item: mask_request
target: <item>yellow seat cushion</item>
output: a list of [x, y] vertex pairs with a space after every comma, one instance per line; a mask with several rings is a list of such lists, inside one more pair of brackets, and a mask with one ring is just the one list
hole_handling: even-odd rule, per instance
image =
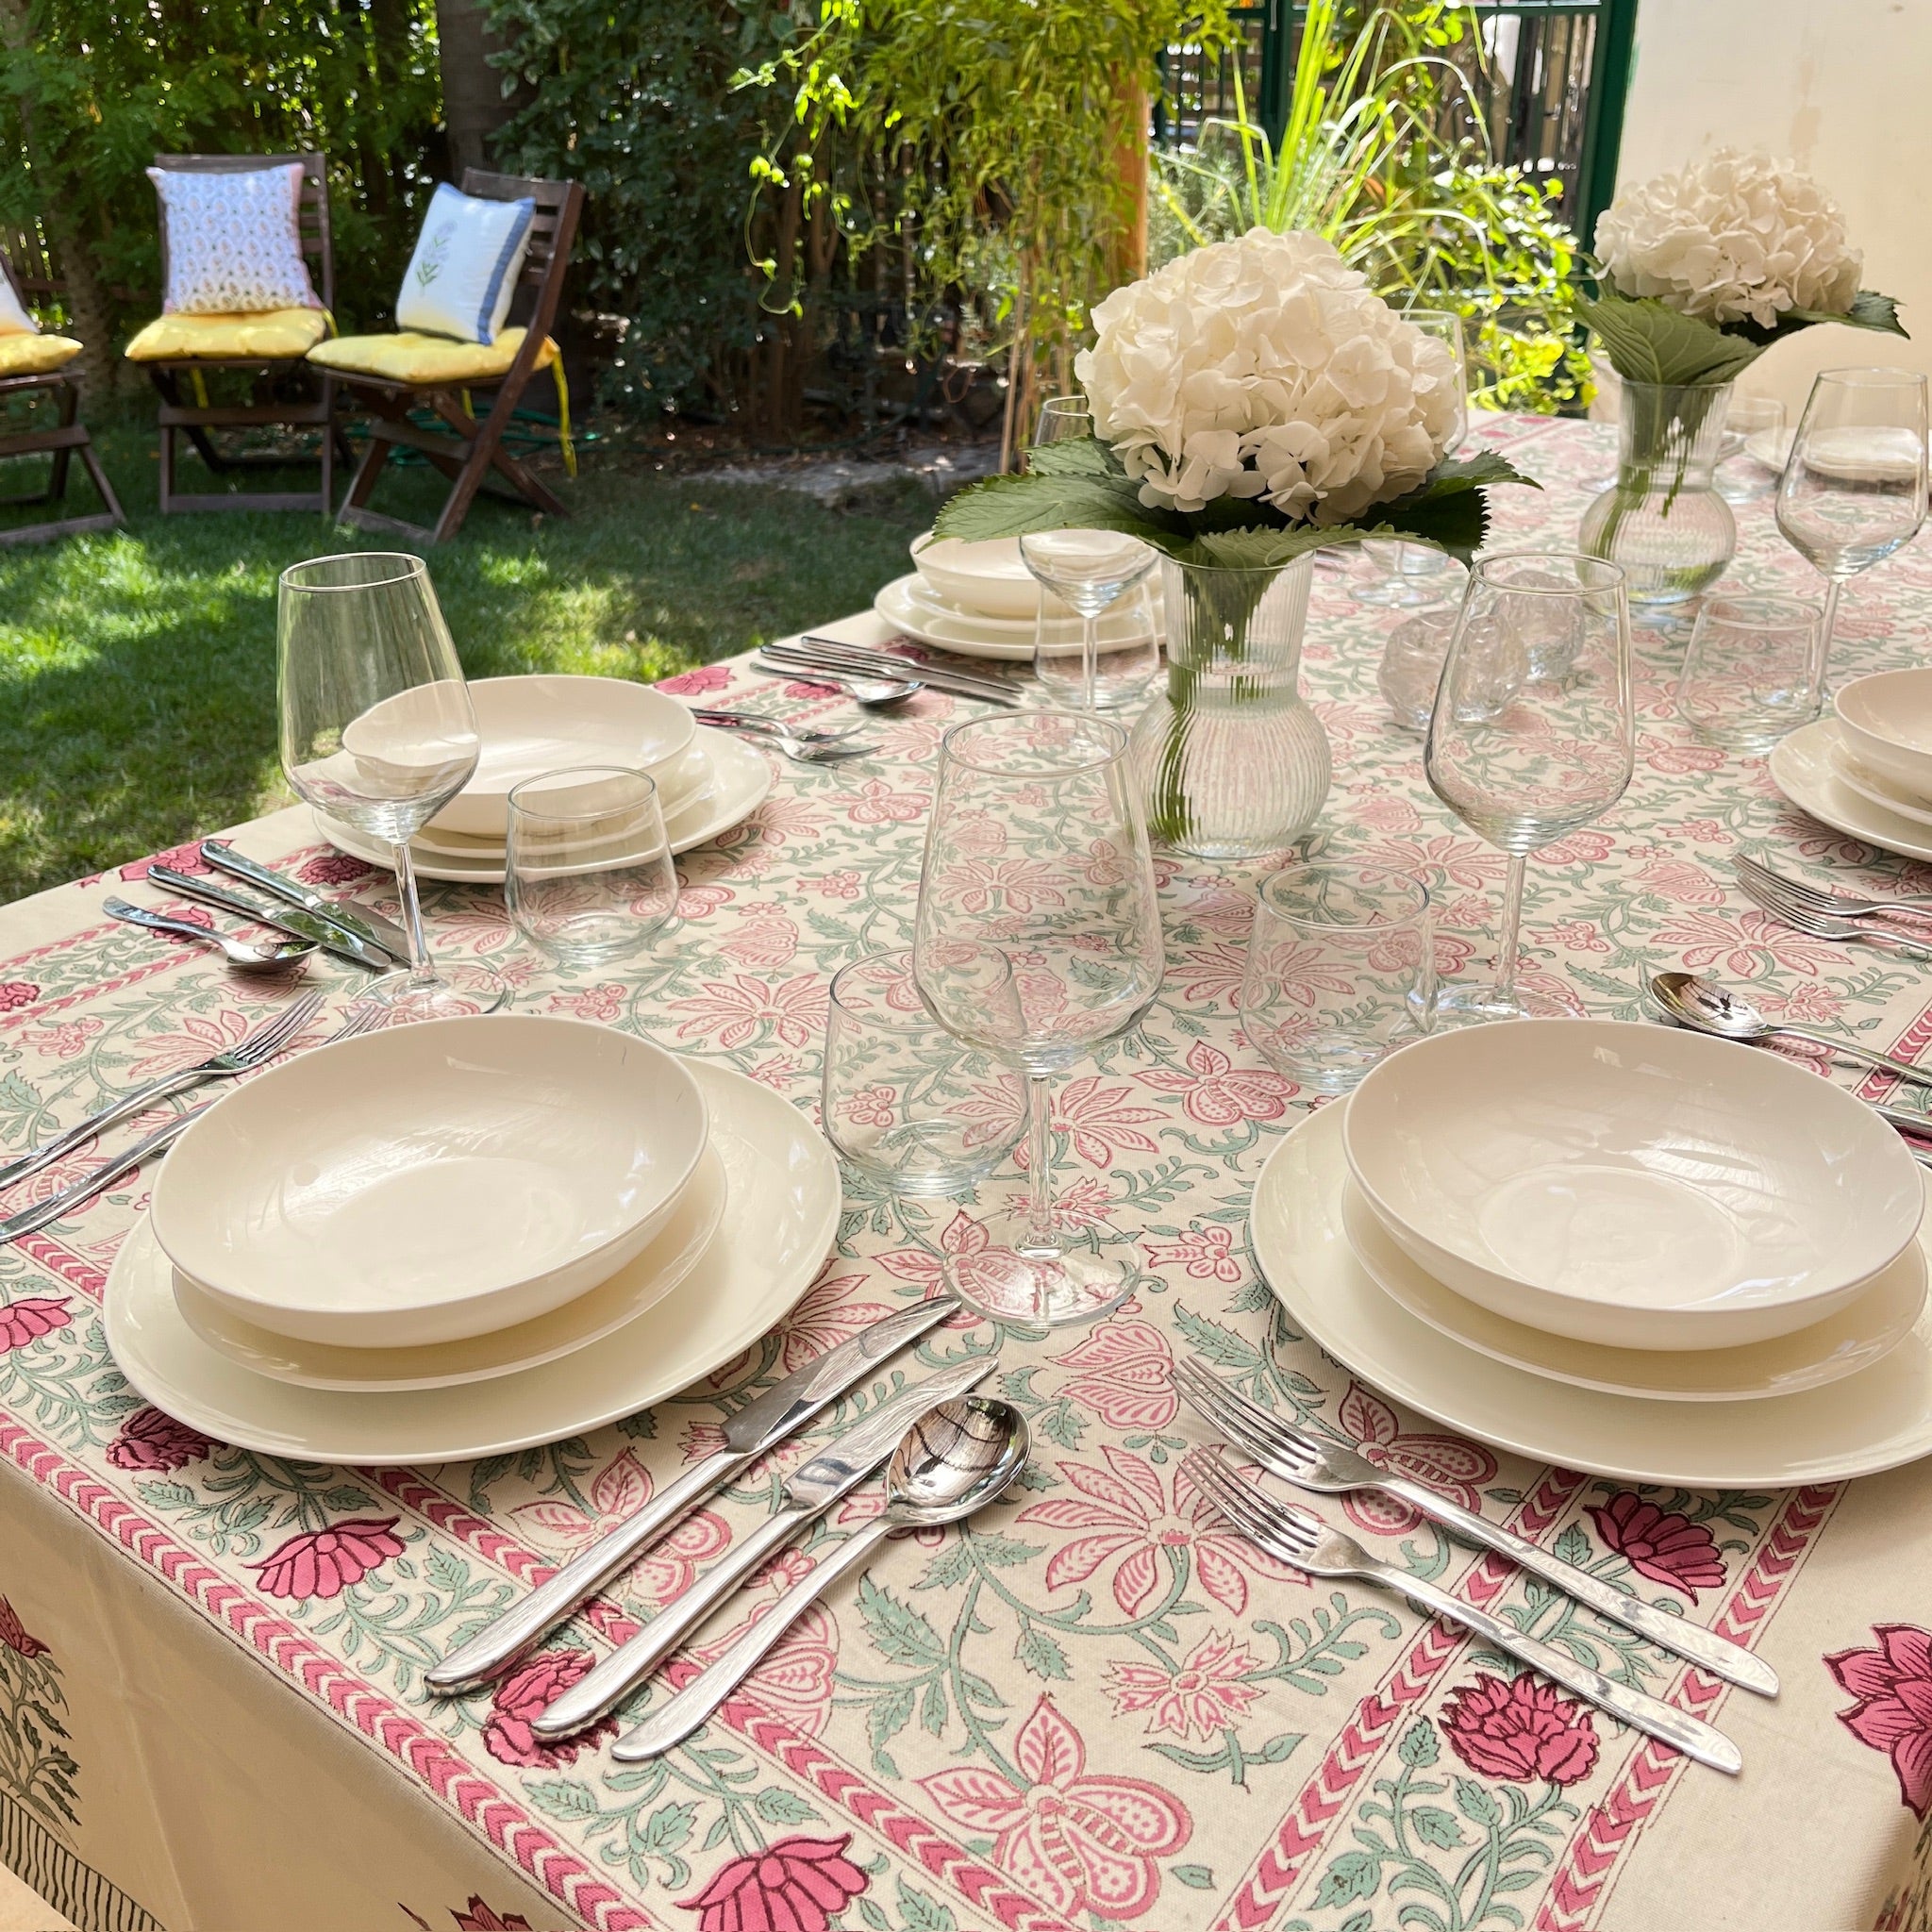
[[[317, 345], [308, 353], [310, 361], [335, 371], [391, 382], [417, 385], [442, 385], [487, 381], [507, 374], [522, 348], [526, 332], [521, 325], [504, 329], [493, 343], [486, 345], [414, 332], [335, 339]], [[556, 343], [546, 338], [534, 367], [547, 368], [558, 357]]]
[[10, 332], [0, 336], [0, 377], [50, 373], [61, 367], [81, 353], [82, 343], [58, 335]]
[[303, 356], [326, 334], [329, 321], [319, 308], [293, 308], [275, 310], [229, 314], [166, 314], [148, 324], [127, 343], [126, 358], [144, 361], [232, 358], [295, 358]]

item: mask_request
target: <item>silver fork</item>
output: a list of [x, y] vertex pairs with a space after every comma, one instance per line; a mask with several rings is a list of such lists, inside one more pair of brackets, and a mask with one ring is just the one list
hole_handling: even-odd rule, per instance
[[[197, 1119], [217, 1103], [211, 1100], [166, 1122], [122, 1153], [42, 1202], [0, 1223], [0, 1247], [54, 1223], [170, 1145]], [[355, 1009], [338, 1031], [318, 1045], [327, 1045], [371, 1030], [385, 1019], [386, 1008], [365, 1005]]]
[[723, 729], [758, 736], [790, 760], [804, 763], [826, 763], [866, 755], [872, 747], [848, 744], [841, 739], [824, 742], [808, 739], [770, 719], [731, 712], [694, 710], [699, 722]]
[[696, 706], [692, 715], [701, 723], [726, 728], [739, 728], [786, 739], [804, 746], [824, 746], [845, 742], [865, 727], [865, 721], [861, 720], [832, 729], [796, 725], [767, 716]]
[[1318, 1494], [1344, 1494], [1372, 1489], [1407, 1503], [1463, 1540], [1491, 1549], [1610, 1619], [1730, 1682], [1767, 1696], [1778, 1694], [1778, 1677], [1766, 1661], [1718, 1634], [1648, 1604], [1612, 1583], [1584, 1572], [1404, 1475], [1388, 1472], [1349, 1448], [1321, 1441], [1255, 1405], [1193, 1360], [1176, 1360], [1171, 1376], [1177, 1392], [1226, 1439], [1281, 1479]]
[[1361, 1578], [1394, 1590], [1427, 1613], [1465, 1625], [1497, 1649], [1516, 1657], [1564, 1688], [1702, 1763], [1735, 1775], [1742, 1768], [1741, 1755], [1732, 1740], [1703, 1721], [1607, 1676], [1434, 1586], [1374, 1557], [1352, 1538], [1333, 1530], [1307, 1510], [1279, 1503], [1235, 1476], [1215, 1455], [1196, 1448], [1182, 1464], [1194, 1483], [1250, 1542], [1305, 1574], [1327, 1579]]
[[240, 1075], [263, 1063], [304, 1028], [323, 1005], [323, 992], [312, 991], [292, 1002], [233, 1047], [196, 1065], [166, 1074], [135, 1089], [42, 1145], [0, 1166], [0, 1190], [26, 1178], [118, 1122], [145, 1110], [158, 1102], [210, 1079]]
[[1890, 954], [1918, 960], [1932, 960], [1932, 950], [1858, 919], [1818, 913], [1792, 897], [1781, 884], [1738, 869], [1737, 875], [1741, 891], [1757, 907], [1794, 929], [1812, 937], [1870, 944]]
[[1732, 863], [1740, 875], [1748, 874], [1790, 896], [1791, 901], [1822, 915], [1858, 918], [1897, 912], [1911, 916], [1932, 916], [1932, 894], [1903, 894], [1884, 900], [1857, 896], [1831, 891], [1776, 871], [1748, 855], [1740, 855]]

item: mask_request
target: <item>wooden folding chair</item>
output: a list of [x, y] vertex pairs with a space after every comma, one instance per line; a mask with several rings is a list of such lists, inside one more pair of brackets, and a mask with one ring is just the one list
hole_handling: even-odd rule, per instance
[[[334, 359], [337, 377], [374, 411], [369, 442], [339, 513], [339, 521], [438, 544], [458, 533], [476, 494], [494, 471], [510, 488], [491, 491], [557, 516], [568, 513], [562, 502], [503, 446], [505, 435], [531, 377], [558, 354], [549, 340], [585, 195], [581, 184], [508, 176], [471, 169], [465, 172], [461, 190], [473, 197], [504, 200], [530, 197], [537, 204], [509, 325], [525, 331], [508, 367], [483, 375], [426, 379], [359, 373]], [[371, 510], [368, 502], [394, 448], [418, 449], [451, 482], [450, 492], [432, 529]], [[439, 426], [423, 427], [410, 421], [411, 411], [432, 411]], [[333, 359], [356, 343], [323, 345]], [[494, 389], [488, 413], [480, 413], [482, 396]], [[381, 337], [357, 340], [380, 344]]]
[[[53, 458], [47, 488], [37, 493], [0, 498], [0, 508], [65, 502], [72, 458], [77, 452], [105, 508], [99, 512], [0, 530], [0, 547], [119, 527], [125, 522], [122, 507], [97, 458], [87, 428], [78, 417], [79, 379], [63, 366], [0, 375], [0, 402], [43, 391], [55, 401], [57, 424], [10, 434], [0, 433], [0, 458], [47, 454]], [[22, 277], [6, 251], [0, 249], [0, 271], [25, 308], [32, 294], [58, 293], [58, 285], [47, 276]], [[46, 342], [47, 338], [30, 338], [25, 341]]]
[[[292, 355], [213, 354], [142, 360], [160, 394], [158, 506], [163, 513], [212, 510], [308, 510], [327, 514], [333, 504], [336, 459], [352, 462], [354, 454], [336, 414], [335, 380], [298, 351]], [[286, 426], [321, 429], [320, 478], [313, 491], [182, 493], [175, 487], [178, 439], [185, 435], [208, 469], [218, 475], [290, 467], [300, 459], [271, 451], [236, 451], [220, 449], [210, 431]], [[325, 314], [332, 315], [334, 303], [332, 246], [325, 158], [319, 153], [275, 155], [157, 155], [156, 168], [181, 172], [239, 173], [299, 162], [304, 172], [298, 216], [302, 249]], [[207, 373], [237, 371], [252, 375], [252, 401], [242, 405], [211, 404], [202, 386]], [[167, 223], [161, 223], [163, 286], [167, 284]], [[308, 392], [305, 397], [276, 393], [293, 383]]]

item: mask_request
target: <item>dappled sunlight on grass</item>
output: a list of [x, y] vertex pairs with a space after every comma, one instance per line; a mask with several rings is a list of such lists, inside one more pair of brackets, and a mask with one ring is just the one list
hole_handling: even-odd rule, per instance
[[[278, 573], [301, 558], [384, 544], [310, 515], [242, 513], [161, 518], [153, 510], [153, 430], [138, 425], [95, 435], [133, 520], [128, 531], [0, 552], [0, 901], [138, 857], [285, 802], [275, 753], [275, 613]], [[914, 488], [867, 514], [839, 514], [795, 493], [592, 469], [566, 493], [576, 513], [563, 522], [481, 501], [456, 542], [427, 554], [453, 635], [472, 676], [545, 670], [652, 679], [856, 609], [904, 566], [908, 539], [930, 519], [931, 501]], [[411, 517], [431, 513], [439, 491], [421, 471], [402, 477], [383, 506]]]

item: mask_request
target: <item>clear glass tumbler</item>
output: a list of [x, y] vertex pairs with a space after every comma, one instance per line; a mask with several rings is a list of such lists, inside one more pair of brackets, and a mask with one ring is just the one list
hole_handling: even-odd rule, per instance
[[541, 953], [564, 967], [599, 967], [636, 957], [675, 916], [679, 887], [656, 784], [647, 774], [616, 765], [563, 769], [526, 780], [508, 794], [505, 898], [514, 924]]
[[1242, 1027], [1251, 1044], [1280, 1073], [1307, 1089], [1326, 1093], [1350, 1091], [1387, 1053], [1429, 1030], [1435, 993], [1429, 891], [1412, 875], [1341, 862], [1317, 861], [1293, 865], [1266, 877], [1260, 885], [1239, 1003]]
[[[1025, 1080], [1011, 1063], [958, 1040], [938, 1022], [919, 991], [910, 950], [870, 955], [841, 969], [830, 984], [822, 1080], [822, 1124], [828, 1139], [844, 1159], [892, 1193], [924, 1198], [968, 1192], [1003, 1164], [1026, 1130]], [[948, 974], [974, 980], [971, 996], [993, 1003], [1015, 1000], [1009, 962], [997, 947], [955, 947]]]
[[1764, 594], [1707, 598], [1700, 608], [1678, 682], [1675, 702], [1678, 715], [1705, 742], [1757, 753], [1768, 751], [1784, 736], [1817, 718], [1822, 708], [1824, 674], [1823, 610], [1820, 604], [1788, 596]]

